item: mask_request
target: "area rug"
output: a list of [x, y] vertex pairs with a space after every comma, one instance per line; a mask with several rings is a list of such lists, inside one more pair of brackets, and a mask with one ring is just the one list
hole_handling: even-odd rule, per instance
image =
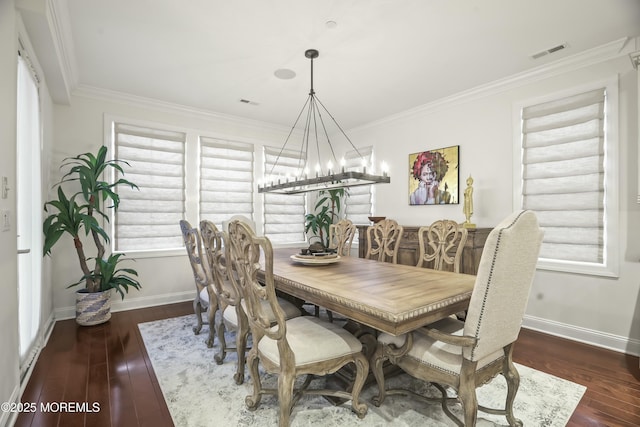
[[[245, 384], [238, 386], [233, 380], [236, 358], [235, 353], [228, 353], [224, 363], [217, 366], [213, 357], [218, 348], [217, 337], [213, 348], [207, 348], [205, 341], [208, 332], [206, 325], [200, 335], [194, 335], [192, 329], [196, 318], [192, 315], [145, 323], [138, 325], [147, 351], [174, 422], [177, 427], [231, 426], [248, 426], [257, 427], [277, 425], [277, 400], [271, 396], [264, 396], [257, 411], [249, 411], [244, 404], [245, 397], [251, 393], [251, 380], [247, 373]], [[375, 406], [370, 401], [378, 393], [375, 383], [363, 389], [362, 398], [368, 405], [368, 411], [364, 419], [360, 419], [351, 411], [350, 402], [336, 407], [322, 397], [314, 396], [303, 397], [294, 408], [290, 426], [337, 426], [344, 427], [359, 426], [455, 426], [438, 403], [429, 404], [414, 398], [403, 396], [388, 396], [380, 408]], [[565, 426], [587, 388], [521, 365], [516, 365], [522, 379], [514, 405], [514, 413], [527, 426]], [[506, 395], [506, 383], [501, 375], [477, 390], [479, 404], [491, 407], [500, 407]], [[435, 388], [401, 373], [388, 381], [391, 386], [401, 383], [405, 387], [434, 396], [440, 395]], [[507, 425], [506, 418], [479, 412], [478, 426], [496, 426]], [[262, 373], [263, 384], [273, 387], [277, 385], [275, 376]], [[453, 405], [453, 412], [461, 416], [460, 405]], [[230, 333], [229, 340], [234, 340]]]

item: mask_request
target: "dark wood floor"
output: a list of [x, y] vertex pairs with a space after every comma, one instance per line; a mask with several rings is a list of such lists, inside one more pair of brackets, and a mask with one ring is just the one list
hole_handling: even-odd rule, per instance
[[[157, 307], [116, 313], [107, 324], [90, 327], [77, 327], [74, 320], [57, 322], [47, 346], [43, 350], [21, 400], [26, 403], [86, 402], [99, 404], [99, 412], [48, 412], [22, 413], [14, 426], [61, 427], [85, 426], [98, 427], [173, 426], [170, 416], [137, 327], [138, 323], [179, 316], [193, 312], [190, 302]], [[640, 426], [640, 373], [638, 367], [638, 358], [523, 329], [514, 352], [514, 361], [586, 386], [587, 390], [568, 425], [577, 427], [596, 426]]]

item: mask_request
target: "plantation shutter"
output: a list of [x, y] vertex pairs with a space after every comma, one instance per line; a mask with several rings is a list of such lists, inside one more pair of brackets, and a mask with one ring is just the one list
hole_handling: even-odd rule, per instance
[[182, 248], [182, 237], [178, 222], [185, 217], [185, 149], [186, 133], [115, 123], [115, 132], [116, 159], [128, 162], [130, 167], [123, 165], [125, 172], [124, 176], [117, 173], [116, 180], [122, 177], [138, 185], [139, 191], [126, 186], [119, 186], [117, 191], [120, 197], [120, 205], [115, 217], [114, 247], [116, 251]]
[[523, 124], [523, 208], [535, 211], [545, 232], [540, 257], [549, 259], [603, 264], [604, 234], [604, 201], [605, 197], [604, 146], [605, 88], [524, 108], [522, 114]]
[[220, 228], [222, 223], [234, 215], [243, 215], [253, 220], [253, 188], [254, 144], [200, 137], [200, 219], [208, 219], [214, 223]]
[[[304, 227], [305, 206], [306, 200], [304, 194], [296, 195], [264, 193], [264, 234], [274, 243], [305, 242]], [[305, 154], [298, 151], [282, 150], [280, 148], [264, 147], [264, 156], [265, 162], [264, 169], [270, 176], [296, 176], [300, 172], [301, 158], [304, 159]]]
[[[368, 217], [372, 215], [372, 202], [373, 198], [372, 191], [372, 185], [365, 185], [352, 187], [346, 189], [349, 195], [345, 200], [345, 217], [350, 220], [355, 224], [370, 224]], [[358, 151], [353, 150], [345, 153], [345, 171], [363, 171], [363, 156], [367, 165], [371, 166], [373, 151], [372, 147], [366, 147], [364, 148], [359, 148]]]

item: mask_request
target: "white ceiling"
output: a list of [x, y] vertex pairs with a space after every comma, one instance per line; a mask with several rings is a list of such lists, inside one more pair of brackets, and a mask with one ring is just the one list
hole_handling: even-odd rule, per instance
[[[570, 56], [622, 38], [640, 36], [640, 1], [636, 0], [213, 0], [60, 0], [57, 11], [62, 43], [58, 48], [68, 65], [66, 80], [72, 90], [79, 87], [112, 91], [288, 126], [292, 125], [309, 92], [309, 61], [303, 54], [308, 47], [320, 50], [320, 56], [314, 63], [316, 95], [344, 128], [351, 128]], [[566, 42], [566, 49], [534, 60], [532, 54]], [[273, 71], [283, 68], [293, 70], [298, 75], [289, 81], [276, 78]], [[335, 21], [335, 28], [329, 28], [326, 21]]]

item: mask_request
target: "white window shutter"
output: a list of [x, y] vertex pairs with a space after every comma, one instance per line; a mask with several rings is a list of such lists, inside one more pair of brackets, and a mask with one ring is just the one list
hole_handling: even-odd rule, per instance
[[545, 232], [540, 257], [548, 259], [602, 264], [604, 255], [605, 199], [605, 89], [603, 88], [524, 108], [522, 112], [522, 147], [523, 151], [522, 164], [523, 169], [522, 184], [523, 208], [535, 211]]
[[[345, 200], [345, 217], [350, 220], [355, 224], [370, 224], [368, 217], [372, 215], [373, 199], [373, 192], [372, 185], [364, 185], [352, 187], [346, 189], [349, 195]], [[363, 169], [363, 157], [368, 167], [371, 167], [373, 160], [373, 151], [372, 147], [358, 148], [360, 149], [350, 151], [345, 154], [345, 171], [357, 171], [361, 172]]]
[[234, 215], [243, 215], [253, 220], [254, 158], [254, 144], [203, 137], [200, 137], [200, 219], [210, 220], [220, 228], [223, 222], [228, 220]]
[[[269, 193], [264, 193], [264, 234], [274, 243], [292, 243], [305, 241], [304, 222], [306, 198], [304, 194], [296, 195]], [[305, 152], [289, 150], [271, 147], [264, 147], [264, 169], [275, 181], [279, 175], [283, 180], [286, 175], [294, 176], [298, 175], [305, 158]]]
[[147, 128], [138, 126], [115, 123], [115, 138], [116, 158], [129, 163], [130, 167], [124, 166], [124, 177], [117, 172], [116, 179], [124, 178], [137, 185], [139, 190], [122, 185], [117, 188], [120, 199], [120, 205], [115, 217], [114, 247], [116, 251], [123, 252], [134, 250], [150, 250], [180, 248], [182, 244], [182, 237], [178, 224], [185, 214], [185, 133]]

